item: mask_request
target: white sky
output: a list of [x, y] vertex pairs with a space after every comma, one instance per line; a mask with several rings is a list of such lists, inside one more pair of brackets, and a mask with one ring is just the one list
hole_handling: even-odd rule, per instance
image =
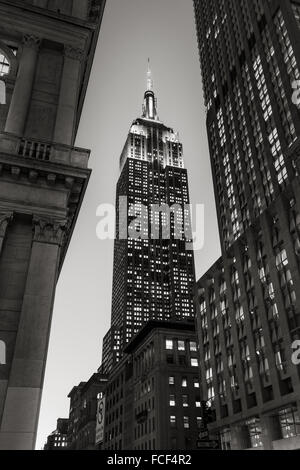
[[55, 304], [36, 449], [42, 449], [48, 435], [55, 429], [57, 417], [68, 417], [69, 403], [68, 394], [74, 385], [86, 380], [100, 366], [102, 339], [110, 325], [113, 254], [113, 241], [99, 241], [96, 236], [96, 209], [100, 203], [114, 203], [119, 159], [131, 122], [141, 114], [141, 108], [146, 84], [147, 58], [150, 57], [160, 119], [167, 125], [179, 132], [184, 148], [185, 165], [188, 170], [191, 204], [205, 204], [205, 244], [202, 250], [195, 253], [197, 278], [201, 276], [220, 255], [219, 243], [207, 142], [201, 80], [192, 0], [107, 0], [100, 36], [76, 144], [81, 147], [93, 149], [89, 165], [93, 172], [73, 237], [58, 284]]

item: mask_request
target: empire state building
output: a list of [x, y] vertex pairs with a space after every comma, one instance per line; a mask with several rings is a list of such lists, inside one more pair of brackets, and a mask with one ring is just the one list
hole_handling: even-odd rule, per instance
[[132, 124], [120, 158], [120, 176], [117, 184], [116, 199], [116, 237], [114, 249], [114, 261], [111, 328], [105, 337], [103, 343], [102, 368], [108, 373], [121, 357], [124, 348], [149, 320], [170, 321], [194, 320], [193, 290], [195, 279], [189, 204], [188, 177], [184, 167], [183, 150], [178, 134], [161, 122], [157, 112], [157, 100], [154, 92], [151, 71], [148, 65], [147, 87], [144, 97], [142, 116], [136, 119]]

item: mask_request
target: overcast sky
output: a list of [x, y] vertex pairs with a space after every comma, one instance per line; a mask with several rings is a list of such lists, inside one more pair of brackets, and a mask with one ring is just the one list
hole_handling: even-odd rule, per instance
[[119, 159], [131, 122], [140, 115], [146, 83], [147, 58], [150, 57], [160, 119], [179, 133], [184, 147], [185, 166], [188, 170], [191, 204], [205, 204], [205, 243], [203, 249], [195, 254], [197, 278], [201, 276], [219, 256], [220, 252], [205, 124], [205, 115], [192, 0], [107, 0], [101, 31], [77, 139], [77, 146], [92, 149], [89, 165], [93, 172], [73, 237], [58, 284], [57, 288], [38, 434], [37, 449], [42, 448], [48, 435], [55, 429], [57, 417], [68, 417], [69, 403], [67, 396], [73, 386], [87, 379], [100, 366], [102, 339], [110, 325], [113, 254], [113, 241], [99, 241], [96, 236], [96, 209], [100, 203], [114, 203], [116, 185], [119, 172]]

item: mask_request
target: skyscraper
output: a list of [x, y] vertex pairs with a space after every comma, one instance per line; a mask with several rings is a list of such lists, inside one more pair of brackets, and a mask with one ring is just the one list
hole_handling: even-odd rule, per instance
[[299, 170], [300, 122], [296, 91], [299, 87], [300, 47], [300, 2], [285, 0], [194, 0], [196, 22], [207, 116], [207, 128], [222, 252], [222, 256], [199, 281], [196, 298], [203, 398], [209, 401], [216, 416], [210, 430], [220, 435], [223, 448], [263, 448], [267, 449], [300, 448], [300, 367], [292, 361], [293, 343], [300, 338], [300, 203]]
[[194, 317], [193, 288], [195, 280], [190, 221], [188, 181], [187, 172], [184, 166], [182, 145], [177, 134], [159, 120], [157, 112], [157, 101], [154, 93], [151, 72], [149, 67], [147, 77], [147, 89], [145, 93], [142, 116], [134, 121], [130, 129], [120, 160], [120, 175], [117, 186], [117, 222], [114, 261], [111, 328], [103, 341], [103, 371], [108, 372], [119, 359], [125, 346], [148, 320], [182, 320]]
[[25, 0], [0, 1], [0, 192], [0, 449], [34, 449], [47, 355], [54, 299], [57, 283], [85, 193], [90, 174], [88, 167], [89, 150], [74, 147], [78, 127], [101, 22], [105, 0], [69, 0]]

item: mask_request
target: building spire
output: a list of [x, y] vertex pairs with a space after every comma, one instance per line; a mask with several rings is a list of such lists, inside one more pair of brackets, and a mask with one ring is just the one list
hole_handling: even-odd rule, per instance
[[153, 83], [152, 74], [150, 66], [150, 58], [148, 58], [148, 62], [147, 79], [147, 90], [149, 91], [153, 91]]
[[150, 60], [148, 57], [147, 83], [147, 89], [144, 96], [143, 115], [143, 117], [149, 119], [154, 120], [158, 120], [157, 112], [156, 107], [156, 100], [155, 95], [153, 89], [153, 83], [152, 74], [150, 66]]

